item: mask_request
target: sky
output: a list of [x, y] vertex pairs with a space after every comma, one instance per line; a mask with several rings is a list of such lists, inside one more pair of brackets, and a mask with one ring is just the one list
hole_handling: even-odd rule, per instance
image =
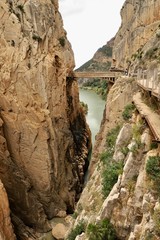
[[125, 0], [59, 0], [59, 9], [63, 19], [64, 27], [67, 32], [67, 37], [71, 44], [73, 49], [75, 58], [76, 68], [80, 66], [92, 58], [95, 52], [113, 37], [114, 37], [120, 26], [121, 25], [120, 10]]

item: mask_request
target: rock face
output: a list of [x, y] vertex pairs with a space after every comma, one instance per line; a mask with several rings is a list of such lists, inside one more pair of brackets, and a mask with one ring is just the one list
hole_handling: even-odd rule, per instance
[[76, 81], [67, 80], [67, 76], [72, 70], [74, 66], [73, 54], [65, 33], [61, 17], [58, 11], [58, 4], [57, 0], [47, 0], [43, 1], [37, 0], [23, 0], [17, 1], [8, 0], [0, 2], [0, 75], [1, 79], [0, 88], [0, 177], [7, 191], [10, 201], [11, 209], [15, 216], [22, 220], [24, 224], [41, 232], [47, 231], [51, 228], [48, 223], [48, 219], [61, 215], [61, 211], [70, 213], [74, 210], [75, 201], [82, 190], [84, 175], [87, 165], [87, 158], [90, 145], [90, 134], [84, 118], [83, 112], [79, 104], [79, 99], [77, 85]]
[[150, 39], [155, 33], [157, 31], [159, 31], [160, 17], [160, 1], [158, 0], [154, 1], [146, 0], [132, 1], [134, 0], [126, 0], [121, 10], [121, 14], [122, 22], [121, 26], [115, 38], [113, 53], [113, 57], [116, 61], [117, 67], [127, 68], [130, 63], [136, 55], [140, 57], [141, 49]]
[[[83, 234], [83, 239], [87, 240], [92, 238], [95, 228], [97, 233], [103, 234], [102, 228], [98, 228], [105, 218], [112, 223], [117, 235], [116, 239], [127, 240], [139, 240], [146, 239], [156, 240], [160, 239], [160, 227], [159, 222], [160, 216], [159, 191], [159, 181], [160, 143], [154, 145], [151, 141], [155, 140], [152, 127], [143, 119], [144, 115], [140, 116], [138, 105], [134, 100], [136, 110], [126, 119], [122, 117], [122, 112], [128, 114], [125, 107], [133, 102], [133, 95], [138, 92], [145, 104], [152, 109], [150, 113], [152, 115], [153, 107], [156, 114], [160, 113], [159, 97], [152, 96], [151, 92], [143, 90], [137, 86], [135, 74], [130, 77], [124, 76], [115, 81], [108, 94], [106, 103], [106, 107], [99, 134], [97, 135], [89, 170], [90, 176], [88, 181], [77, 204], [76, 211], [77, 217], [74, 223], [74, 227], [80, 222], [84, 221], [87, 227]], [[160, 1], [139, 0], [139, 1], [126, 0], [121, 11], [122, 20], [122, 24], [115, 38], [113, 50], [113, 58], [115, 59], [116, 67], [129, 68], [135, 73], [138, 73], [137, 69], [147, 70], [150, 81], [154, 76], [154, 68], [158, 72], [157, 76], [157, 84], [159, 84], [160, 60], [160, 36], [159, 32], [160, 20]], [[119, 170], [116, 180], [112, 181], [115, 177], [114, 170], [118, 164], [123, 164]], [[119, 125], [120, 129], [118, 136], [115, 137], [114, 130], [110, 136], [109, 133]], [[107, 237], [103, 237], [106, 239], [110, 238], [110, 230]], [[153, 160], [157, 159], [158, 168]], [[156, 123], [158, 128], [157, 119], [153, 119]], [[104, 189], [108, 191], [106, 195], [104, 193]], [[76, 239], [81, 239], [80, 234]], [[93, 224], [88, 228], [89, 223]]]
[[10, 217], [10, 211], [9, 207], [8, 198], [5, 190], [3, 185], [1, 181], [0, 182], [0, 239], [2, 240], [6, 240], [11, 239], [9, 240], [14, 240], [16, 239], [14, 234], [13, 231], [13, 230]]

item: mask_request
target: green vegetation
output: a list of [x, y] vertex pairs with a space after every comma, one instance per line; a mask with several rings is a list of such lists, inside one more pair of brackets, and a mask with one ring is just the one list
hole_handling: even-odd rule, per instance
[[127, 105], [126, 105], [123, 112], [122, 111], [122, 115], [123, 119], [127, 121], [128, 120], [132, 117], [133, 111], [135, 110], [135, 106], [133, 104], [129, 104]]
[[62, 37], [58, 39], [61, 46], [64, 47], [65, 45], [65, 39], [66, 38]]
[[160, 156], [150, 156], [147, 162], [146, 169], [147, 172], [150, 177], [153, 181], [159, 181], [160, 183]]
[[97, 224], [92, 224], [90, 223], [87, 228], [87, 234], [89, 238], [89, 240], [118, 240], [117, 235], [116, 237], [116, 233], [113, 227], [113, 226], [108, 219], [107, 219], [99, 221]]
[[108, 148], [113, 149], [114, 149], [114, 148], [116, 141], [118, 135], [120, 131], [120, 127], [118, 124], [117, 126], [109, 131], [106, 138], [106, 143]]
[[153, 47], [151, 48], [146, 52], [145, 57], [149, 59], [156, 59], [157, 57], [157, 53], [158, 47]]
[[142, 49], [140, 48], [135, 52], [137, 53], [132, 54], [131, 58], [133, 61], [137, 59], [140, 60], [142, 59], [143, 53]]
[[92, 71], [90, 72], [97, 71], [108, 71], [111, 66], [111, 62], [107, 60], [105, 61], [107, 62], [99, 62], [93, 59], [91, 59], [88, 61], [79, 68], [78, 67], [77, 71]]
[[23, 13], [24, 13], [24, 6], [21, 4], [20, 4], [16, 7]]
[[98, 49], [98, 52], [102, 52], [105, 56], [110, 57], [112, 57], [112, 47], [105, 45], [103, 47]]
[[145, 240], [155, 240], [155, 235], [152, 233], [147, 233], [147, 237], [146, 235]]
[[88, 81], [84, 83], [83, 82], [82, 88], [92, 89], [94, 91], [99, 95], [101, 96], [104, 101], [106, 99], [107, 91], [107, 81], [98, 79], [93, 79]]
[[160, 236], [160, 207], [158, 208], [156, 208], [153, 215], [153, 218], [155, 226], [156, 233]]
[[114, 128], [109, 132], [108, 132], [106, 140], [107, 150], [101, 154], [100, 159], [103, 163], [104, 169], [103, 167], [102, 180], [102, 191], [104, 198], [106, 198], [110, 192], [115, 183], [117, 182], [119, 173], [122, 173], [123, 165], [122, 161], [116, 162], [113, 161], [114, 148], [115, 146], [116, 140], [120, 130], [120, 126], [118, 126]]
[[75, 212], [72, 214], [72, 218], [75, 219], [78, 217], [78, 212]]
[[153, 181], [154, 185], [155, 188], [159, 195], [160, 193], [160, 156], [150, 156], [148, 159], [146, 166], [146, 171], [151, 180]]
[[89, 113], [88, 112], [88, 105], [85, 103], [81, 101], [80, 104], [85, 114]]
[[152, 142], [150, 146], [151, 151], [153, 149], [157, 149], [158, 147], [158, 143], [156, 142]]
[[145, 127], [145, 124], [144, 120], [140, 120], [138, 123], [133, 125], [132, 131], [133, 137], [136, 142], [137, 146], [140, 147], [141, 145], [141, 136]]
[[117, 182], [119, 174], [123, 173], [122, 172], [123, 167], [123, 163], [121, 161], [119, 162], [112, 162], [108, 163], [108, 165], [104, 171], [103, 172], [102, 177], [103, 179], [102, 184], [103, 182], [102, 192], [105, 199], [109, 194], [115, 183]]
[[42, 38], [39, 36], [35, 34], [34, 33], [32, 37], [33, 39], [34, 40], [40, 42], [42, 41]]
[[73, 230], [72, 228], [72, 230], [69, 235], [68, 234], [67, 240], [75, 240], [76, 236], [80, 235], [82, 232], [85, 232], [86, 225], [84, 221], [83, 220], [79, 222]]

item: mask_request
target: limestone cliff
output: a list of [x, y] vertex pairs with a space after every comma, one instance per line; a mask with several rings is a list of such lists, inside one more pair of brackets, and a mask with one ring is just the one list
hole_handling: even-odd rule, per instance
[[[160, 57], [160, 40], [159, 36], [160, 12], [160, 1], [149, 1], [145, 0], [134, 1], [126, 0], [121, 11], [122, 21], [121, 27], [116, 35], [114, 43], [113, 54], [118, 68], [128, 68], [129, 72], [128, 76], [123, 76], [118, 79], [111, 88], [107, 96], [106, 107], [99, 134], [97, 136], [89, 169], [90, 177], [83, 191], [76, 208], [73, 232], [79, 230], [79, 234], [75, 240], [117, 239], [128, 240], [156, 240], [160, 239], [160, 209], [159, 196], [160, 192], [159, 185], [160, 145], [155, 140], [154, 130], [147, 120], [148, 116], [152, 117], [155, 124], [159, 130], [160, 118], [160, 112], [159, 95], [153, 96], [150, 89], [145, 90], [137, 86], [137, 77], [141, 77], [138, 73], [138, 68], [149, 76], [150, 82], [154, 77], [154, 69], [156, 69], [156, 83], [159, 87]], [[143, 111], [146, 108], [148, 112], [147, 116]]]
[[48, 231], [50, 227], [48, 220], [56, 216], [64, 217], [68, 213], [72, 213], [75, 205], [83, 186], [84, 173], [88, 164], [87, 159], [88, 153], [90, 146], [90, 135], [83, 112], [79, 104], [79, 99], [77, 85], [76, 81], [67, 80], [67, 76], [71, 73], [74, 66], [74, 61], [72, 49], [66, 37], [66, 33], [63, 28], [63, 24], [60, 13], [58, 11], [58, 0], [6, 0], [0, 2], [0, 177], [7, 191], [13, 216], [13, 222], [21, 221], [30, 228], [33, 228], [40, 232]]
[[130, 63], [136, 55], [140, 57], [140, 54], [145, 44], [151, 39], [153, 35], [159, 31], [160, 17], [160, 1], [158, 0], [153, 1], [147, 0], [140, 0], [136, 1], [132, 0], [126, 0], [121, 10], [122, 23], [120, 28], [116, 35], [113, 53], [113, 57], [116, 61], [117, 67], [127, 68]]

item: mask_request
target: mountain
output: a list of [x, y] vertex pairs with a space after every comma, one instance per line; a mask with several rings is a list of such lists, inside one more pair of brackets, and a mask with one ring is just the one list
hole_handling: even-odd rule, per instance
[[80, 67], [75, 71], [105, 71], [109, 70], [110, 67], [112, 62], [112, 53], [114, 42], [114, 38], [112, 38], [112, 39], [105, 44], [105, 45], [98, 49], [96, 53], [94, 54], [93, 58], [89, 60], [89, 61], [85, 63]]

